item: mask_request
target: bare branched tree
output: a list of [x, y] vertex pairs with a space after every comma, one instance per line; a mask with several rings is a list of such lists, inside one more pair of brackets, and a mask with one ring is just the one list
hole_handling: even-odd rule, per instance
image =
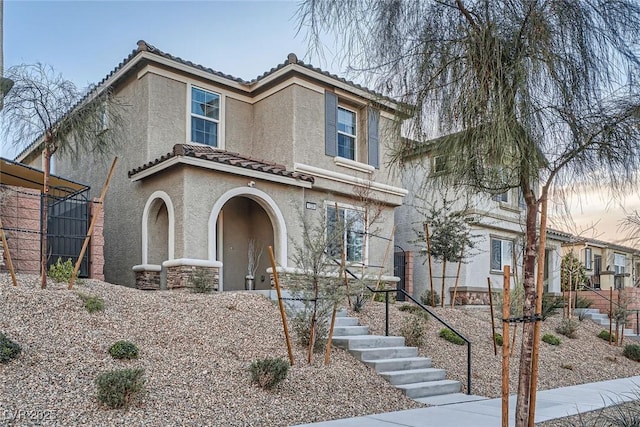
[[[308, 30], [311, 41], [316, 47], [325, 31], [333, 31], [352, 69], [367, 71], [376, 79], [377, 88], [414, 106], [414, 119], [406, 145], [398, 147], [395, 159], [400, 165], [406, 157], [434, 153], [447, 156], [447, 172], [438, 176], [444, 184], [461, 185], [495, 194], [519, 187], [526, 202], [523, 317], [532, 320], [540, 310], [548, 193], [552, 185], [570, 185], [579, 182], [621, 190], [635, 184], [640, 161], [640, 99], [637, 79], [640, 75], [640, 5], [634, 0], [545, 0], [441, 0], [437, 1], [305, 0], [299, 8], [300, 30]], [[525, 322], [520, 359], [516, 426], [532, 425], [535, 406], [537, 356], [533, 354], [539, 339], [539, 322]]]
[[75, 158], [82, 153], [106, 154], [117, 144], [120, 138], [119, 132], [123, 126], [123, 105], [112, 94], [110, 88], [90, 88], [86, 90], [79, 90], [75, 84], [54, 71], [51, 67], [41, 64], [13, 66], [7, 70], [6, 76], [15, 83], [4, 99], [4, 107], [1, 113], [2, 132], [6, 140], [21, 148], [29, 147], [42, 152], [44, 177], [43, 182], [42, 232], [41, 287], [46, 288], [47, 240], [47, 197], [50, 185], [50, 173], [51, 159], [54, 154]]

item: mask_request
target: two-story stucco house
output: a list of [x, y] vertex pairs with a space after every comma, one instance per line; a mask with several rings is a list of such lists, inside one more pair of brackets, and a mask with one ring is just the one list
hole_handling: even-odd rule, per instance
[[[469, 222], [474, 247], [466, 251], [462, 263], [450, 262], [446, 264], [444, 301], [451, 302], [457, 276], [456, 304], [488, 304], [488, 279], [496, 291], [503, 287], [503, 268], [510, 265], [513, 286], [523, 278], [523, 252], [525, 208], [518, 189], [512, 189], [497, 195], [461, 189], [443, 188], [436, 180], [436, 176], [444, 165], [444, 159], [426, 150], [416, 150], [405, 156], [401, 185], [409, 191], [403, 206], [396, 210], [396, 244], [413, 255], [412, 282], [414, 295], [419, 296], [430, 287], [429, 265], [426, 253], [426, 242], [418, 237], [417, 231], [422, 232], [426, 221], [425, 212], [430, 205], [441, 206], [443, 199], [447, 199], [450, 210], [463, 212]], [[554, 293], [560, 292], [561, 241], [548, 234], [547, 239], [544, 278], [544, 291]], [[442, 263], [434, 258], [432, 266], [434, 288], [440, 295], [442, 286]]]
[[[302, 218], [345, 223], [343, 239], [350, 265], [381, 265], [388, 242], [368, 235], [361, 215], [362, 209], [354, 195], [357, 189], [366, 189], [368, 198], [382, 207], [376, 226], [378, 235], [389, 236], [392, 232], [395, 207], [400, 206], [406, 192], [387, 166], [387, 147], [397, 139], [394, 123], [400, 106], [391, 99], [299, 61], [295, 55], [252, 81], [246, 81], [179, 59], [140, 40], [136, 49], [99, 84], [98, 91], [110, 87], [127, 105], [127, 137], [114, 154], [120, 159], [105, 202], [105, 276], [108, 281], [145, 288], [180, 287], [196, 270], [204, 270], [219, 280], [219, 290], [244, 290], [250, 240], [256, 241], [264, 250], [256, 274], [255, 289], [269, 289], [267, 245], [272, 245], [279, 268], [293, 270], [293, 242], [301, 242]], [[55, 160], [57, 173], [101, 189], [109, 165], [86, 157], [78, 163], [61, 158]], [[37, 144], [17, 157], [20, 162], [41, 166]], [[392, 258], [384, 264], [385, 274], [393, 272]]]

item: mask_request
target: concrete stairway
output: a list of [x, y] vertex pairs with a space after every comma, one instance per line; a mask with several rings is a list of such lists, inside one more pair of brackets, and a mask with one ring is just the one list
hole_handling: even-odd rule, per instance
[[[601, 313], [598, 309], [584, 308], [576, 308], [573, 312], [577, 315], [581, 315], [585, 318], [589, 319], [602, 326], [608, 332], [611, 322], [607, 313]], [[633, 329], [625, 328], [623, 332], [625, 338], [640, 340], [640, 336], [635, 334]], [[612, 326], [612, 330], [615, 330], [615, 321]]]
[[[372, 335], [368, 335], [368, 327], [359, 325], [358, 319], [349, 317], [343, 311], [338, 313], [334, 330], [333, 345], [347, 350], [359, 360], [371, 367], [390, 383], [403, 391], [407, 396], [424, 403], [431, 403], [428, 399], [433, 396], [440, 396], [449, 403], [466, 400], [466, 395], [460, 393], [461, 387], [460, 381], [446, 380], [446, 370], [433, 368], [431, 358], [418, 357], [418, 349], [414, 347], [408, 347], [404, 345], [404, 337]], [[451, 395], [446, 397], [441, 395]]]

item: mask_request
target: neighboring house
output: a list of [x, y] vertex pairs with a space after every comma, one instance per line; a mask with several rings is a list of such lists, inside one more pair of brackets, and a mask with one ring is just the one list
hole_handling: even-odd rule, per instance
[[[427, 151], [417, 152], [406, 155], [402, 181], [409, 193], [403, 206], [396, 210], [396, 244], [402, 247], [404, 251], [413, 253], [412, 285], [414, 295], [419, 296], [429, 288], [429, 265], [426, 254], [427, 248], [426, 242], [418, 237], [418, 231], [424, 231], [425, 213], [430, 205], [441, 206], [444, 198], [451, 203], [451, 209], [464, 212], [470, 224], [475, 247], [466, 252], [459, 271], [457, 294], [457, 304], [488, 304], [488, 279], [494, 289], [499, 290], [503, 288], [503, 270], [506, 265], [510, 266], [513, 279], [512, 284], [522, 281], [525, 207], [521, 199], [519, 190], [513, 189], [501, 194], [492, 196], [485, 193], [440, 188], [434, 177], [443, 170], [445, 160], [440, 156], [435, 156]], [[560, 292], [560, 282], [561, 242], [548, 235], [544, 279], [544, 291], [554, 293]], [[458, 272], [458, 262], [447, 262], [444, 300], [450, 304]], [[442, 262], [432, 260], [434, 289], [440, 294], [442, 281]]]
[[616, 290], [637, 287], [640, 270], [640, 251], [634, 248], [619, 245], [595, 239], [572, 236], [562, 232], [553, 230], [549, 231], [562, 241], [562, 255], [572, 254], [584, 265], [587, 278], [587, 286], [596, 289], [608, 290], [612, 288]]
[[[255, 288], [270, 289], [268, 245], [273, 245], [277, 264], [285, 271], [294, 271], [294, 242], [302, 243], [302, 217], [315, 221], [339, 222], [347, 225], [343, 236], [348, 262], [362, 272], [362, 265], [382, 265], [388, 242], [376, 236], [391, 236], [395, 208], [400, 205], [406, 192], [387, 166], [387, 147], [395, 143], [399, 105], [388, 98], [299, 61], [295, 55], [254, 80], [245, 81], [164, 53], [141, 40], [137, 48], [99, 84], [97, 91], [111, 87], [127, 106], [126, 138], [114, 153], [120, 159], [105, 204], [105, 274], [107, 281], [149, 289], [183, 287], [188, 277], [200, 269], [219, 281], [219, 290], [244, 290], [249, 241], [254, 238], [265, 251], [259, 262]], [[88, 183], [95, 192], [102, 188], [110, 159], [99, 161], [86, 156], [78, 162], [56, 158], [57, 173]], [[20, 162], [39, 165], [42, 147], [35, 144], [17, 157]], [[376, 223], [369, 226], [362, 199], [381, 207]], [[383, 264], [385, 275], [393, 272], [391, 257]], [[365, 232], [375, 227], [375, 236]]]

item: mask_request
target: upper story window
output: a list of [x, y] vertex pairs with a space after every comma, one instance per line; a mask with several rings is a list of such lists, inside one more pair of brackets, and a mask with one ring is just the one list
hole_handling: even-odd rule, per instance
[[490, 242], [490, 269], [493, 271], [503, 271], [504, 266], [512, 266], [513, 250], [513, 241], [504, 239], [491, 237]]
[[350, 262], [364, 262], [365, 238], [364, 212], [359, 210], [342, 207], [337, 208], [328, 204], [326, 208], [327, 236], [329, 240], [329, 255], [334, 258], [340, 258], [344, 248], [346, 260]]
[[614, 272], [616, 275], [620, 275], [625, 274], [626, 260], [626, 256], [623, 254], [618, 253], [614, 253]]
[[356, 113], [341, 107], [337, 109], [338, 115], [337, 130], [338, 156], [354, 160], [356, 160], [356, 139], [357, 126]]
[[447, 163], [447, 157], [444, 155], [438, 155], [432, 158], [432, 168], [433, 174], [438, 174], [443, 173], [446, 171]]
[[506, 192], [492, 196], [492, 200], [504, 203], [508, 203], [509, 201], [509, 194], [507, 190]]
[[591, 270], [592, 268], [592, 249], [590, 248], [585, 248], [585, 252], [584, 250], [585, 256], [584, 265], [586, 270]]
[[339, 157], [370, 165], [379, 169], [379, 124], [380, 112], [375, 109], [362, 107], [356, 110], [350, 109], [339, 103], [337, 95], [329, 91], [325, 91], [325, 155], [335, 157]]
[[191, 87], [191, 105], [190, 109], [191, 121], [191, 142], [199, 143], [209, 145], [214, 147], [218, 147], [220, 111], [220, 95], [197, 87]]

